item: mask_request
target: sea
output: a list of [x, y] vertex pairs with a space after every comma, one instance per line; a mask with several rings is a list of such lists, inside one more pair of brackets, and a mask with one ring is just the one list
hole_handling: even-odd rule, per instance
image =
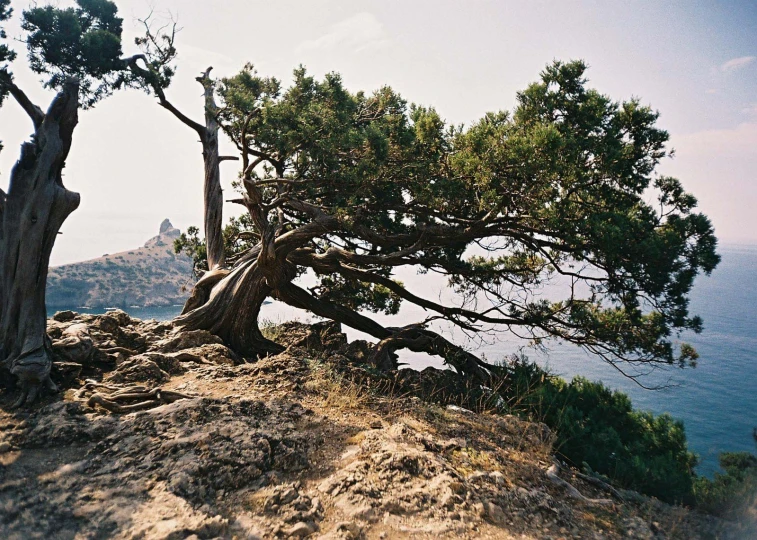
[[[752, 433], [757, 424], [757, 282], [757, 246], [726, 244], [718, 248], [723, 260], [712, 275], [698, 277], [691, 295], [690, 311], [704, 318], [704, 331], [700, 334], [683, 335], [680, 339], [695, 346], [700, 355], [697, 367], [684, 369], [674, 367], [657, 369], [638, 378], [643, 386], [660, 388], [655, 390], [646, 389], [598, 359], [571, 345], [547, 342], [546, 348], [523, 348], [522, 342], [506, 334], [478, 349], [492, 361], [521, 352], [552, 372], [568, 379], [578, 376], [602, 382], [607, 386], [627, 393], [631, 398], [635, 408], [659, 414], [667, 413], [684, 422], [690, 449], [701, 457], [697, 472], [702, 475], [710, 476], [719, 470], [718, 455], [725, 451], [756, 451]], [[180, 313], [181, 306], [125, 308], [134, 318], [168, 320]], [[434, 363], [410, 358], [409, 367], [419, 369]], [[99, 314], [103, 311], [72, 307], [74, 311]], [[264, 308], [263, 314], [277, 311], [275, 303]]]

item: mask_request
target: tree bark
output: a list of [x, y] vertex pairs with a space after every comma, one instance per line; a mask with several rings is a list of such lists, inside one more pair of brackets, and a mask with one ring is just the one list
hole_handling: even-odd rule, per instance
[[218, 109], [214, 97], [214, 84], [209, 75], [212, 68], [208, 68], [202, 76], [197, 78], [204, 88], [205, 112], [205, 129], [200, 135], [203, 148], [204, 172], [204, 224], [208, 267], [210, 271], [225, 267], [225, 256], [223, 236], [223, 199], [220, 179], [219, 132], [219, 124], [217, 119]]
[[45, 292], [50, 254], [61, 226], [65, 220], [79, 205], [79, 195], [66, 189], [62, 182], [62, 173], [69, 150], [74, 129], [78, 121], [78, 81], [68, 79], [42, 118], [29, 114], [36, 126], [33, 140], [22, 145], [20, 158], [12, 170], [9, 189], [0, 206], [0, 364], [18, 379], [23, 392], [17, 404], [32, 402], [43, 388], [56, 389], [49, 376], [52, 364], [52, 347], [46, 332], [46, 315]]
[[272, 289], [256, 258], [239, 265], [213, 287], [206, 302], [193, 310], [181, 315], [174, 320], [175, 324], [190, 329], [201, 329], [206, 330], [220, 337], [229, 347], [242, 356], [253, 358], [281, 352], [283, 347], [265, 338], [259, 329], [258, 320], [260, 309], [263, 303], [271, 293]]
[[204, 92], [205, 125], [203, 125], [191, 119], [179, 110], [168, 100], [155, 72], [140, 67], [138, 60], [150, 64], [144, 55], [139, 54], [122, 60], [127, 68], [140, 77], [153, 90], [161, 106], [173, 114], [177, 119], [197, 133], [201, 141], [204, 166], [204, 228], [206, 243], [208, 267], [210, 271], [226, 267], [222, 229], [223, 198], [220, 180], [220, 161], [237, 158], [222, 157], [219, 154], [219, 142], [218, 135], [220, 127], [217, 119], [218, 109], [214, 96], [215, 87], [214, 82], [210, 77], [211, 67], [195, 79], [203, 86]]

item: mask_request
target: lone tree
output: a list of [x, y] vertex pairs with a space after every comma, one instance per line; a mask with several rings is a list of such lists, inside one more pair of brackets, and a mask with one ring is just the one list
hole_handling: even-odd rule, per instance
[[[696, 360], [696, 351], [688, 345], [675, 346], [674, 340], [682, 330], [702, 331], [702, 320], [688, 313], [688, 294], [698, 272], [710, 273], [719, 262], [712, 225], [704, 215], [694, 212], [696, 201], [676, 179], [655, 174], [656, 165], [666, 156], [667, 133], [656, 126], [658, 114], [636, 100], [619, 103], [587, 87], [583, 62], [553, 63], [544, 70], [539, 81], [518, 94], [514, 111], [491, 113], [467, 128], [446, 125], [434, 109], [408, 104], [387, 86], [370, 95], [346, 91], [339, 76], [332, 73], [319, 82], [298, 68], [292, 86], [284, 91], [278, 80], [259, 77], [250, 66], [218, 85], [220, 104], [215, 117], [241, 153], [240, 199], [249, 214], [227, 233], [227, 260], [235, 261], [231, 270], [212, 271], [200, 303], [190, 304], [175, 322], [188, 328], [210, 330], [243, 355], [252, 356], [280, 351], [282, 347], [264, 338], [256, 322], [263, 301], [269, 296], [379, 338], [372, 361], [382, 369], [396, 366], [396, 351], [403, 348], [439, 355], [460, 372], [485, 382], [494, 368], [428, 327], [433, 320], [447, 321], [470, 333], [502, 328], [537, 339], [555, 337], [581, 346], [622, 370], [626, 362], [688, 365]], [[395, 278], [401, 267], [446, 276], [454, 299], [442, 304], [410, 290]], [[428, 318], [400, 328], [383, 326], [360, 311], [396, 314], [403, 301], [427, 310]], [[319, 282], [307, 290], [293, 282], [306, 271], [314, 274]], [[186, 239], [182, 247], [202, 253], [199, 239]], [[539, 294], [551, 282], [550, 300]]]
[[[63, 9], [50, 6], [30, 8], [22, 13], [22, 27], [27, 33], [26, 41], [30, 67], [35, 73], [48, 75], [45, 87], [59, 91], [46, 112], [32, 102], [14, 80], [10, 65], [17, 55], [5, 44], [0, 43], [0, 104], [10, 95], [30, 118], [34, 131], [30, 141], [22, 145], [20, 158], [12, 170], [7, 194], [0, 189], [0, 369], [0, 377], [7, 379], [6, 370], [17, 377], [23, 391], [17, 404], [33, 401], [42, 388], [56, 388], [50, 378], [52, 358], [51, 342], [46, 333], [45, 289], [49, 259], [57, 235], [64, 221], [79, 205], [79, 195], [66, 189], [61, 178], [77, 123], [80, 100], [87, 109], [122, 86], [140, 84], [137, 80], [125, 76], [121, 48], [122, 19], [118, 18], [115, 4], [106, 0], [77, 0], [77, 6]], [[10, 0], [0, 0], [0, 23], [11, 17]], [[0, 40], [7, 37], [0, 31]]]

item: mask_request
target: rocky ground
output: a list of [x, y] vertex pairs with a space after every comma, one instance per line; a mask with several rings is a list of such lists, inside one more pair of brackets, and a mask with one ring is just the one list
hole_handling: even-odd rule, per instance
[[249, 364], [206, 332], [182, 332], [168, 323], [137, 321], [120, 311], [94, 317], [63, 312], [50, 321], [49, 330], [59, 360], [53, 370], [61, 391], [28, 411], [7, 411], [14, 394], [6, 389], [0, 411], [0, 538], [320, 538], [324, 539], [423, 538], [747, 538], [733, 525], [639, 496], [614, 495], [553, 466], [552, 436], [546, 426], [509, 416], [473, 412], [457, 405], [433, 404], [434, 388], [449, 388], [449, 374], [432, 370], [381, 375], [359, 365], [368, 347], [362, 342], [349, 343], [334, 325], [287, 324], [269, 330], [273, 338], [288, 346], [286, 352]]

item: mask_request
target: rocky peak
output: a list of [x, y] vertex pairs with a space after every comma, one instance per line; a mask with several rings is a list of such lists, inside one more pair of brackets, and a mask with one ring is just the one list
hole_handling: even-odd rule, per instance
[[165, 243], [172, 244], [172, 238], [180, 237], [181, 231], [173, 226], [169, 219], [164, 219], [160, 225], [159, 234], [146, 242], [145, 247], [159, 246], [165, 244]]
[[161, 223], [159, 231], [159, 235], [178, 236], [180, 235], [180, 230], [174, 227], [168, 218]]
[[161, 223], [160, 227], [159, 234], [163, 234], [174, 228], [172, 224], [168, 218], [167, 218]]

